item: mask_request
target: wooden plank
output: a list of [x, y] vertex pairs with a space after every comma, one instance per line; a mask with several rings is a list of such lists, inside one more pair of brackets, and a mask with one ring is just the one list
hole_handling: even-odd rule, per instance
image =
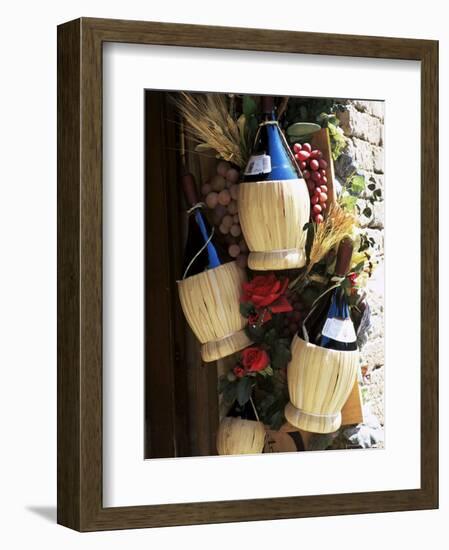
[[147, 91], [145, 95], [145, 328], [145, 429], [146, 437], [145, 458], [162, 458], [188, 455], [188, 416], [187, 375], [183, 361], [185, 327], [178, 300], [176, 282], [181, 270], [180, 261], [182, 256], [179, 220], [178, 182], [179, 178], [176, 159], [176, 137], [173, 113], [165, 92]]
[[[189, 425], [189, 456], [208, 456], [217, 454], [216, 443], [216, 437], [219, 421], [219, 399], [217, 389], [218, 376], [217, 369], [217, 362], [203, 363], [200, 354], [200, 344], [184, 320], [186, 331], [186, 348], [185, 363], [187, 372], [189, 392], [188, 399]], [[185, 135], [186, 153], [185, 159], [187, 168], [195, 177], [199, 197], [201, 185], [215, 172], [216, 159], [211, 155], [200, 155], [195, 153], [195, 143], [190, 136]], [[180, 217], [185, 217], [185, 211], [180, 212]]]
[[346, 402], [341, 411], [342, 417], [342, 426], [346, 425], [363, 423], [363, 411], [360, 388], [359, 385], [358, 380], [356, 379], [350, 394]]

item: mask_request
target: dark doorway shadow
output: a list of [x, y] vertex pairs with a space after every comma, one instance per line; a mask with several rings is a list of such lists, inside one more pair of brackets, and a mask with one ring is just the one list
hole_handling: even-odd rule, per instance
[[27, 506], [26, 509], [31, 512], [42, 517], [42, 518], [55, 524], [57, 520], [57, 511], [55, 506]]

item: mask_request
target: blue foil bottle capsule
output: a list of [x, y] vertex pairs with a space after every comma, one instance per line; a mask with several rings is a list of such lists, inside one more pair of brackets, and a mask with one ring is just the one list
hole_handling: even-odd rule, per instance
[[259, 126], [255, 139], [252, 152], [244, 171], [243, 178], [243, 182], [260, 181], [277, 181], [303, 178], [296, 161], [274, 115], [274, 104], [273, 97], [269, 96], [263, 96], [262, 101], [262, 105], [263, 119]]

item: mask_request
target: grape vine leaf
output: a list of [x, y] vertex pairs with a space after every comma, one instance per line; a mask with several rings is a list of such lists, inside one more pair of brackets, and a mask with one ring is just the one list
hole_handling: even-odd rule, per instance
[[247, 377], [242, 377], [237, 385], [237, 390], [236, 394], [238, 403], [242, 406], [249, 401], [251, 394], [252, 387], [252, 383], [251, 379]]
[[224, 386], [223, 393], [223, 398], [226, 403], [233, 403], [237, 397], [237, 389], [238, 383], [236, 382], [231, 382]]
[[342, 197], [340, 201], [340, 203], [341, 207], [349, 211], [353, 211], [355, 207], [357, 202], [357, 197], [355, 196], [347, 195], [343, 197]]
[[365, 180], [364, 176], [359, 175], [355, 175], [351, 180], [351, 189], [352, 193], [359, 195], [365, 188]]
[[243, 95], [243, 112], [247, 119], [253, 115], [256, 114], [257, 109], [257, 105], [255, 100], [251, 96], [247, 95]]

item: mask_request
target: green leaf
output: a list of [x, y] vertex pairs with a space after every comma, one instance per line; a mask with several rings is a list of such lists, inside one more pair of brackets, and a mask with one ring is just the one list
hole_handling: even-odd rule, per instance
[[274, 347], [272, 355], [272, 360], [271, 364], [274, 369], [281, 369], [286, 367], [288, 363], [291, 359], [291, 353], [290, 348], [286, 346], [278, 341]]
[[246, 330], [248, 337], [255, 343], [262, 343], [264, 340], [265, 333], [265, 329], [263, 325], [259, 326], [255, 326], [247, 325]]
[[337, 128], [335, 125], [328, 121], [328, 123], [327, 127], [332, 136], [334, 136], [338, 133]]
[[249, 377], [244, 377], [240, 379], [237, 385], [237, 390], [236, 394], [238, 402], [241, 406], [248, 402], [251, 396], [252, 386], [252, 381]]
[[353, 193], [360, 194], [365, 188], [365, 180], [364, 176], [354, 176], [351, 180], [351, 189]]
[[242, 316], [246, 318], [253, 313], [254, 313], [254, 307], [252, 303], [248, 302], [244, 303], [240, 303], [240, 312]]
[[345, 278], [341, 283], [341, 287], [344, 289], [350, 289], [352, 286], [351, 281], [347, 278]]
[[232, 382], [225, 386], [223, 390], [223, 398], [226, 403], [232, 403], [236, 400], [237, 396], [237, 389], [238, 383], [236, 382]]
[[318, 124], [305, 122], [297, 122], [288, 127], [287, 132], [290, 139], [301, 139], [314, 133], [320, 130], [322, 128]]
[[223, 375], [219, 378], [217, 387], [218, 393], [222, 393], [227, 385], [230, 383], [228, 379], [227, 380], [227, 375]]
[[[258, 121], [256, 116], [254, 115], [249, 118], [247, 123], [248, 125], [250, 137], [254, 137], [258, 127]], [[252, 146], [252, 141], [251, 144]]]
[[382, 196], [382, 192], [381, 189], [376, 189], [373, 194], [377, 197], [381, 197]]
[[340, 200], [340, 203], [341, 207], [351, 212], [354, 211], [357, 202], [357, 198], [356, 196], [346, 195], [347, 196], [343, 196]]
[[253, 97], [248, 95], [244, 95], [243, 98], [243, 111], [244, 115], [248, 118], [256, 113], [257, 109], [257, 104]]
[[276, 411], [271, 417], [270, 428], [273, 430], [279, 430], [284, 423], [285, 419], [284, 418], [283, 410], [279, 411]]
[[364, 213], [362, 214], [368, 218], [372, 216], [372, 212], [371, 208], [367, 207], [365, 207], [365, 208], [362, 213]]
[[271, 348], [271, 347], [275, 345], [277, 338], [277, 334], [275, 328], [270, 328], [265, 335], [264, 340], [265, 344]]
[[365, 262], [366, 261], [362, 261], [358, 263], [352, 271], [358, 273], [364, 268]]

